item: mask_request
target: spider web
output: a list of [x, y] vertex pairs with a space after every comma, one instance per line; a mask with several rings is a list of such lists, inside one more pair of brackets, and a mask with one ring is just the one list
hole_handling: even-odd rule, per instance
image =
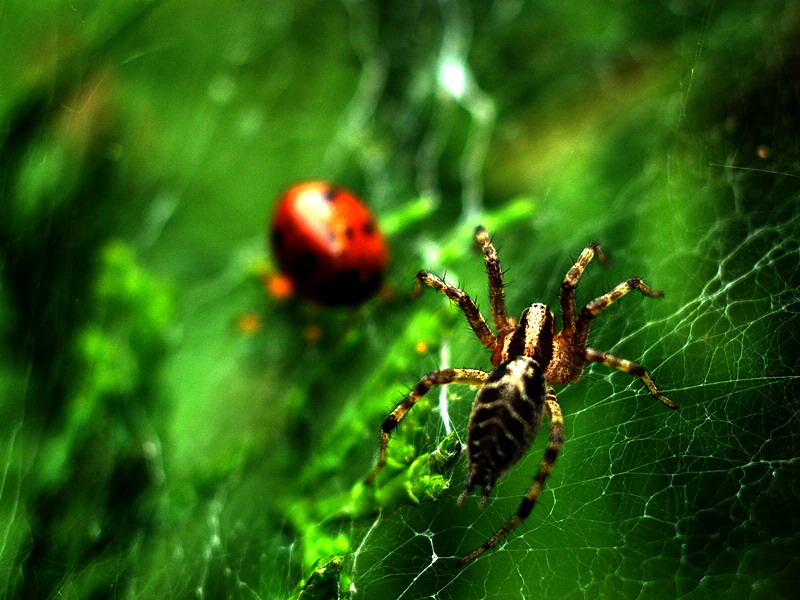
[[[797, 539], [787, 510], [796, 496], [796, 446], [797, 408], [786, 395], [796, 378], [795, 363], [758, 348], [764, 332], [792, 331], [796, 321], [796, 299], [777, 274], [796, 271], [798, 244], [786, 240], [797, 234], [797, 220], [753, 229], [718, 262], [719, 269], [703, 286], [697, 297], [675, 309], [624, 328], [623, 342], [608, 346], [616, 353], [623, 347], [638, 347], [646, 365], [657, 355], [656, 380], [681, 379], [668, 394], [682, 404], [681, 414], [669, 415], [633, 384], [594, 368], [580, 383], [558, 395], [566, 416], [567, 441], [557, 467], [535, 511], [494, 554], [483, 557], [455, 576], [447, 559], [481, 544], [515, 511], [541, 456], [541, 446], [497, 488], [493, 503], [483, 514], [467, 506], [468, 517], [453, 517], [453, 497], [419, 515], [416, 507], [387, 516], [385, 540], [369, 529], [367, 548], [356, 559], [356, 582], [363, 581], [362, 597], [379, 597], [391, 588], [396, 597], [529, 597], [534, 593], [555, 597], [706, 597], [710, 594], [758, 595], [794, 578]], [[670, 333], [649, 341], [653, 330], [668, 324]], [[772, 347], [779, 342], [777, 334], [762, 342]], [[736, 288], [746, 291], [738, 307]], [[492, 582], [475, 586], [474, 580]]]
[[[0, 578], [4, 597], [385, 598], [624, 598], [789, 597], [798, 584], [798, 267], [800, 259], [797, 10], [787, 3], [621, 3], [580, 9], [542, 2], [286, 2], [201, 9], [187, 2], [3, 6], [2, 68], [3, 120], [0, 321]], [[412, 303], [404, 296], [418, 268], [431, 268], [487, 305], [485, 273], [471, 233], [479, 221], [493, 233], [506, 273], [509, 312], [516, 315], [533, 300], [555, 305], [562, 277], [587, 242], [602, 242], [612, 265], [590, 264], [577, 292], [585, 303], [634, 274], [666, 293], [659, 300], [632, 294], [596, 319], [591, 346], [642, 363], [681, 411], [669, 412], [634, 378], [593, 365], [579, 382], [556, 390], [565, 416], [566, 443], [533, 514], [496, 548], [459, 571], [452, 563], [491, 536], [517, 508], [543, 454], [544, 438], [498, 484], [485, 511], [472, 499], [457, 507], [466, 466], [446, 453], [463, 441], [473, 390], [447, 387], [413, 410], [391, 442], [397, 474], [439, 460], [411, 486], [379, 482], [375, 494], [358, 485], [375, 461], [378, 429], [387, 411], [424, 373], [447, 365], [489, 369], [488, 357], [457, 311], [430, 290]], [[294, 180], [333, 178], [369, 199], [391, 241], [393, 260], [387, 277], [396, 292], [347, 315], [277, 301], [264, 295], [264, 222], [277, 195]]]

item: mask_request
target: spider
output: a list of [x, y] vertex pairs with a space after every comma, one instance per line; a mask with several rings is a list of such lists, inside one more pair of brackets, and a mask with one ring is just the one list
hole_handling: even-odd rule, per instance
[[486, 230], [478, 225], [474, 234], [482, 249], [488, 274], [491, 317], [498, 334], [492, 332], [475, 303], [465, 292], [426, 270], [416, 275], [415, 294], [425, 285], [443, 294], [460, 307], [479, 341], [491, 351], [492, 373], [462, 368], [450, 368], [433, 371], [421, 379], [408, 395], [388, 416], [381, 427], [379, 457], [376, 465], [363, 483], [370, 484], [385, 465], [390, 434], [413, 406], [435, 385], [462, 384], [479, 387], [471, 412], [467, 435], [468, 471], [465, 488], [457, 502], [461, 504], [476, 485], [481, 489], [480, 505], [484, 508], [497, 479], [524, 456], [539, 431], [545, 413], [549, 421], [549, 439], [539, 468], [516, 513], [488, 540], [456, 563], [462, 566], [495, 546], [532, 512], [564, 442], [562, 413], [552, 386], [578, 381], [587, 362], [598, 363], [639, 377], [653, 396], [673, 410], [679, 407], [660, 392], [645, 369], [635, 363], [586, 346], [591, 322], [601, 312], [633, 290], [639, 290], [644, 296], [661, 297], [663, 292], [650, 289], [639, 277], [632, 277], [589, 303], [579, 314], [576, 310], [574, 295], [577, 284], [589, 262], [596, 256], [605, 264], [606, 259], [599, 245], [591, 242], [582, 252], [563, 280], [560, 293], [561, 331], [555, 334], [554, 313], [544, 304], [534, 303], [523, 311], [518, 324], [506, 314], [503, 275], [497, 253]]

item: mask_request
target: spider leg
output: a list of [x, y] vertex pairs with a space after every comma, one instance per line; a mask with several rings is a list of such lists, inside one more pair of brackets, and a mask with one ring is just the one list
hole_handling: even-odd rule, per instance
[[509, 532], [526, 518], [532, 511], [541, 493], [553, 467], [564, 441], [563, 424], [563, 415], [552, 388], [548, 386], [548, 393], [546, 397], [544, 407], [550, 422], [548, 443], [539, 469], [518, 510], [491, 538], [478, 548], [458, 561], [457, 566], [461, 567], [480, 555], [496, 546]]
[[470, 326], [482, 344], [492, 351], [496, 344], [496, 336], [492, 333], [474, 301], [462, 290], [445, 282], [437, 276], [427, 271], [420, 271], [416, 277], [415, 294], [418, 294], [423, 284], [428, 286], [441, 293], [457, 304], [466, 317]]
[[582, 339], [582, 334], [587, 334], [590, 325], [595, 316], [629, 293], [637, 289], [644, 295], [652, 297], [662, 297], [664, 292], [650, 289], [639, 277], [633, 277], [617, 285], [614, 289], [590, 302], [583, 310], [577, 322], [576, 331], [579, 339]]
[[678, 406], [660, 392], [652, 380], [648, 372], [641, 366], [629, 360], [618, 358], [609, 354], [586, 347], [585, 352], [585, 356], [586, 360], [625, 372], [633, 376], [641, 378], [644, 383], [653, 396], [670, 408], [677, 410]]
[[473, 369], [442, 369], [428, 374], [420, 380], [408, 395], [388, 416], [382, 425], [381, 430], [379, 458], [376, 465], [364, 481], [365, 486], [370, 484], [385, 465], [390, 434], [416, 403], [422, 397], [435, 385], [457, 384], [480, 385], [488, 378], [488, 374], [482, 371]]
[[573, 266], [567, 273], [562, 283], [560, 297], [560, 303], [562, 318], [562, 331], [573, 332], [575, 330], [577, 317], [574, 298], [577, 285], [579, 280], [588, 264], [592, 259], [596, 255], [603, 265], [607, 264], [607, 260], [599, 244], [595, 243], [591, 243], [584, 249], [576, 262]]
[[489, 289], [490, 305], [493, 322], [498, 333], [512, 325], [509, 321], [506, 311], [504, 293], [503, 273], [496, 250], [493, 245], [489, 235], [484, 227], [478, 226], [475, 230], [475, 236], [483, 251], [489, 282]]

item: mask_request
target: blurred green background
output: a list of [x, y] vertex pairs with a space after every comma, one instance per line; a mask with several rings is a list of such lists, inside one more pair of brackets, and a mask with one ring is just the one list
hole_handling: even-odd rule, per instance
[[[800, 236], [800, 10], [795, 2], [616, 1], [578, 7], [552, 1], [454, 1], [94, 2], [4, 2], [0, 18], [0, 598], [789, 598], [800, 583], [800, 402], [797, 397]], [[459, 571], [453, 561], [482, 543], [515, 511], [541, 459], [543, 440], [500, 482], [484, 512], [473, 498], [456, 507], [466, 467], [451, 455], [464, 435], [473, 391], [453, 387], [420, 402], [391, 441], [390, 463], [373, 489], [360, 486], [377, 457], [378, 431], [385, 414], [423, 374], [446, 365], [490, 369], [489, 357], [454, 308], [431, 290], [411, 301], [414, 274], [423, 267], [445, 275], [487, 306], [485, 272], [471, 235], [478, 222], [491, 229], [507, 274], [510, 313], [538, 300], [556, 305], [561, 278], [588, 241], [603, 243], [612, 265], [590, 265], [577, 293], [581, 304], [635, 274], [666, 294], [659, 300], [630, 295], [596, 321], [591, 345], [646, 365], [663, 391], [682, 407], [674, 414], [652, 399], [637, 379], [599, 367], [589, 368], [580, 382], [558, 389], [568, 439], [539, 505], [501, 546]], [[265, 246], [268, 218], [283, 189], [307, 179], [330, 179], [355, 191], [377, 213], [392, 249], [387, 292], [354, 310], [332, 310], [270, 297], [262, 283], [274, 264]], [[448, 419], [438, 404], [451, 399]]]

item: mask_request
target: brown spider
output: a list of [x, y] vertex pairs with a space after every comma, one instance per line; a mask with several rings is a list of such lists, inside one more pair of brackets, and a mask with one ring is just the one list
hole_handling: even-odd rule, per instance
[[491, 316], [498, 335], [492, 332], [472, 299], [459, 288], [449, 285], [432, 273], [421, 271], [416, 276], [416, 293], [424, 284], [445, 295], [459, 306], [479, 340], [492, 352], [491, 363], [495, 367], [491, 374], [478, 370], [453, 368], [431, 372], [423, 378], [385, 420], [381, 429], [380, 452], [377, 464], [365, 480], [365, 484], [370, 484], [385, 464], [390, 434], [420, 398], [435, 385], [460, 384], [480, 386], [471, 411], [467, 435], [468, 471], [465, 488], [457, 502], [462, 503], [475, 485], [481, 487], [481, 507], [486, 505], [488, 496], [497, 479], [524, 455], [537, 435], [545, 412], [549, 420], [549, 439], [540, 467], [516, 513], [484, 544], [457, 562], [460, 567], [495, 546], [517, 525], [529, 515], [541, 493], [563, 443], [563, 416], [551, 384], [564, 384], [578, 381], [588, 360], [640, 377], [653, 396], [672, 409], [679, 408], [658, 390], [647, 371], [641, 365], [586, 347], [590, 325], [595, 316], [636, 288], [646, 296], [660, 297], [663, 293], [649, 288], [637, 277], [630, 278], [588, 304], [579, 315], [576, 311], [574, 297], [576, 286], [587, 265], [595, 255], [604, 263], [605, 259], [599, 244], [588, 244], [563, 280], [560, 296], [562, 330], [555, 334], [554, 314], [545, 304], [535, 303], [524, 310], [517, 325], [506, 313], [502, 270], [495, 250], [485, 229], [479, 225], [474, 232], [482, 248], [488, 273]]

